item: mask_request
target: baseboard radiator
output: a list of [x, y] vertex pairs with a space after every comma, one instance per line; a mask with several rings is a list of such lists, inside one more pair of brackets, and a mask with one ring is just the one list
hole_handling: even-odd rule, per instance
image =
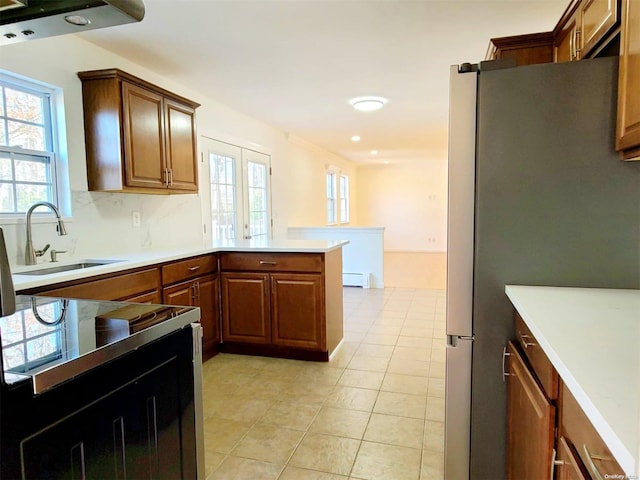
[[343, 273], [343, 286], [353, 286], [365, 288], [369, 288], [369, 281], [370, 273]]

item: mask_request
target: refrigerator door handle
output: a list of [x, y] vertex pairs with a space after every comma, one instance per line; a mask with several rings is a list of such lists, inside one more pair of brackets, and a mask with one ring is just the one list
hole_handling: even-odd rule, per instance
[[474, 341], [475, 339], [475, 335], [468, 336], [460, 335], [447, 335], [447, 344], [446, 342], [447, 347], [457, 347], [459, 341]]

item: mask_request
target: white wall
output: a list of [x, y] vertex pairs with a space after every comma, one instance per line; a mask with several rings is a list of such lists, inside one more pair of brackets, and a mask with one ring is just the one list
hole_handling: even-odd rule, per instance
[[291, 135], [289, 139], [290, 157], [289, 172], [291, 186], [289, 192], [292, 200], [289, 206], [289, 226], [327, 226], [326, 173], [328, 164], [339, 168], [342, 174], [349, 175], [351, 209], [350, 224], [358, 224], [358, 213], [355, 205], [358, 183], [355, 163], [308, 143]]
[[446, 252], [446, 237], [447, 163], [445, 154], [443, 159], [423, 159], [392, 161], [387, 165], [381, 164], [359, 166], [357, 170], [358, 183], [357, 204], [358, 221], [360, 225], [377, 225], [386, 227], [384, 243], [386, 251]]
[[[275, 238], [285, 238], [291, 207], [296, 220], [305, 224], [319, 221], [315, 196], [311, 201], [307, 195], [310, 187], [316, 188], [315, 182], [306, 178], [307, 156], [315, 166], [329, 160], [338, 164], [344, 160], [302, 141], [294, 147], [293, 159], [290, 159], [290, 145], [285, 133], [235, 111], [215, 101], [215, 92], [196, 92], [183, 85], [175, 83], [123, 58], [72, 35], [68, 35], [3, 46], [0, 50], [0, 68], [63, 88], [67, 138], [67, 156], [72, 194], [72, 220], [68, 225], [69, 236], [57, 237], [53, 224], [34, 224], [34, 237], [36, 249], [50, 242], [53, 249], [70, 250], [68, 255], [85, 256], [177, 247], [197, 247], [203, 244], [201, 195], [169, 195], [114, 194], [87, 191], [81, 83], [76, 75], [78, 71], [108, 68], [119, 68], [202, 104], [197, 111], [198, 133], [212, 138], [237, 139], [239, 144], [270, 154], [272, 165], [272, 198]], [[23, 220], [16, 224], [3, 224], [11, 264], [22, 263], [25, 237]], [[131, 219], [131, 210], [141, 211], [142, 227], [133, 229]], [[300, 210], [307, 207], [313, 214], [307, 218]], [[324, 189], [323, 173], [318, 180], [319, 188]], [[201, 188], [207, 183], [201, 175]], [[298, 208], [297, 196], [304, 206]]]

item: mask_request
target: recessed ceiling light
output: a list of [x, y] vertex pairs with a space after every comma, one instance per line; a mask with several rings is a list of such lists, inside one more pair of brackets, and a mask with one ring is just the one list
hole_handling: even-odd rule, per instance
[[365, 96], [361, 97], [357, 97], [350, 100], [349, 102], [356, 110], [368, 112], [369, 111], [373, 111], [381, 109], [387, 102], [386, 98], [375, 96]]
[[355, 135], [351, 137], [351, 140], [354, 142], [359, 142], [361, 138], [360, 136], [356, 135]]
[[377, 155], [378, 153], [378, 151], [376, 150], [371, 150], [371, 155]]
[[69, 15], [65, 16], [65, 21], [71, 24], [79, 26], [84, 26], [88, 25], [92, 22], [91, 21], [85, 17], [78, 15]]
[[387, 165], [391, 162], [387, 161], [382, 162], [386, 165]]

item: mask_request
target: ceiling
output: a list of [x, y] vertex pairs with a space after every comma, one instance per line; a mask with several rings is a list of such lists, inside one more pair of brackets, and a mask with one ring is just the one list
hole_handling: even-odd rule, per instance
[[[430, 0], [146, 0], [146, 18], [140, 23], [83, 33], [82, 37], [250, 116], [356, 162], [373, 162], [446, 158], [449, 64], [482, 61], [491, 37], [552, 30], [569, 0], [434, 1]], [[348, 103], [349, 98], [363, 95], [381, 95], [389, 100], [381, 111], [364, 113], [353, 110]], [[358, 144], [351, 141], [353, 134], [362, 137]]]

